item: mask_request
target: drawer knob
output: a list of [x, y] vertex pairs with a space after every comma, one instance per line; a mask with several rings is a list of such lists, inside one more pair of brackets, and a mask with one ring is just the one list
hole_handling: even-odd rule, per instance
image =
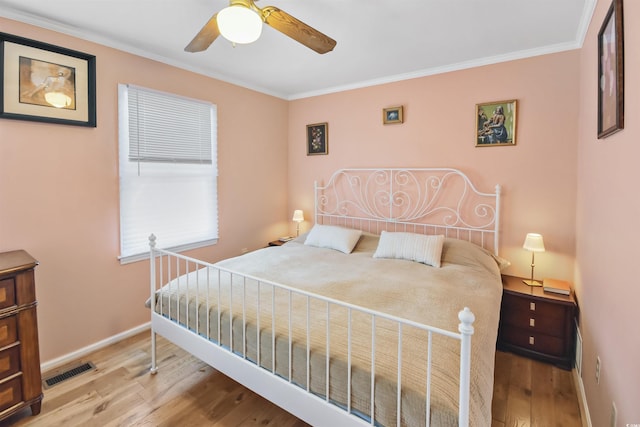
[[530, 327], [535, 327], [535, 320], [534, 318], [530, 318]]
[[530, 311], [535, 311], [536, 309], [536, 307], [535, 302], [530, 302]]
[[529, 339], [529, 343], [530, 345], [534, 345], [535, 344], [535, 340], [533, 336], [530, 336]]

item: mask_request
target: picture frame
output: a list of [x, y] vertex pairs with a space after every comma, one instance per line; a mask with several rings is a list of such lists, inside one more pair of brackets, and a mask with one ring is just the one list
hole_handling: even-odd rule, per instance
[[623, 0], [613, 0], [598, 34], [598, 122], [597, 131], [599, 140], [624, 129], [624, 42], [623, 19]]
[[328, 123], [319, 123], [307, 125], [307, 155], [324, 155], [328, 154]]
[[507, 100], [503, 101], [496, 101], [476, 104], [476, 147], [511, 146], [516, 145], [517, 104], [517, 100]]
[[0, 32], [0, 118], [23, 120], [90, 127], [96, 127], [96, 67], [95, 56], [69, 49]]
[[403, 106], [396, 106], [398, 107], [383, 108], [383, 124], [396, 124], [403, 123]]

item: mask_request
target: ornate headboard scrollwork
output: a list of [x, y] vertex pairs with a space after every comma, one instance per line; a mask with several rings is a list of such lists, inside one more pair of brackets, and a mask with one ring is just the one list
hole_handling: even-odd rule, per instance
[[335, 172], [324, 187], [315, 183], [315, 223], [340, 225], [378, 234], [382, 231], [406, 231], [425, 234], [443, 234], [450, 237], [471, 241], [497, 254], [498, 246], [500, 195], [500, 185], [496, 186], [495, 193], [480, 193], [466, 175], [457, 169], [445, 168], [387, 168], [383, 169], [342, 169]]

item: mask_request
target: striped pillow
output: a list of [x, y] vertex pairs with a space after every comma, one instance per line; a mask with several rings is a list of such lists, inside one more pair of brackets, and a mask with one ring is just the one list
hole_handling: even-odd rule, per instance
[[426, 235], [404, 232], [390, 232], [382, 231], [376, 251], [373, 256], [375, 258], [387, 258], [404, 259], [425, 264], [439, 268], [441, 265], [441, 257], [444, 240], [444, 235]]

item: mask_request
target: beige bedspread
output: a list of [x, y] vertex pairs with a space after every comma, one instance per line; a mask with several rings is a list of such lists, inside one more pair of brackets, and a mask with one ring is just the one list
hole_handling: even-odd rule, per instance
[[[476, 316], [472, 341], [470, 415], [470, 426], [490, 426], [495, 349], [501, 293], [500, 271], [493, 257], [484, 250], [467, 242], [446, 238], [442, 256], [442, 268], [436, 268], [405, 260], [372, 258], [379, 237], [364, 234], [352, 254], [306, 246], [299, 238], [280, 247], [270, 247], [220, 262], [217, 266], [425, 324], [457, 332], [459, 310], [468, 306]], [[219, 276], [215, 269], [204, 269], [166, 285], [156, 309], [175, 318], [178, 308], [175, 298], [180, 294], [180, 322], [187, 324], [184, 301], [189, 301], [189, 327], [217, 342], [220, 321], [220, 343], [230, 347], [229, 318], [233, 317], [233, 350], [256, 362], [258, 358], [256, 341], [258, 318], [256, 304], [260, 293], [260, 365], [272, 370], [272, 301], [274, 301], [276, 338], [275, 371], [285, 378], [289, 377], [288, 334], [293, 337], [292, 381], [306, 388], [307, 316], [307, 299], [280, 291], [272, 295], [272, 286], [260, 285], [233, 277], [233, 291], [229, 291], [229, 275], [223, 273]], [[435, 336], [433, 343], [433, 360], [431, 394], [431, 426], [457, 426], [459, 359], [459, 341]], [[402, 346], [402, 426], [425, 426], [425, 377], [427, 352], [427, 335], [413, 327], [404, 327]], [[375, 325], [375, 423], [388, 426], [396, 425], [398, 326], [379, 318]], [[368, 315], [352, 314], [352, 407], [366, 416], [370, 414], [372, 320]], [[330, 339], [330, 399], [343, 406], [346, 402], [347, 309], [331, 306], [330, 311], [329, 331]], [[326, 396], [326, 304], [310, 300], [310, 351], [311, 355], [310, 390], [321, 396]], [[287, 310], [290, 303], [294, 313], [290, 323]], [[218, 307], [218, 276], [222, 284]], [[243, 311], [240, 304], [244, 301], [248, 308]]]

